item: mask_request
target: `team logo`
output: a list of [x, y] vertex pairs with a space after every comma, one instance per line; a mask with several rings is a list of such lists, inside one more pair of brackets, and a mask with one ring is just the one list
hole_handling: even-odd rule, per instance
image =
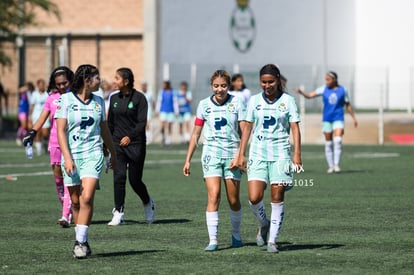
[[328, 98], [329, 104], [332, 104], [333, 105], [337, 103], [338, 99], [337, 95], [335, 93], [331, 93]]
[[74, 111], [78, 111], [79, 110], [79, 106], [76, 104], [72, 104], [70, 108]]
[[101, 106], [97, 103], [95, 103], [95, 110], [98, 112], [102, 111], [101, 110]]
[[59, 103], [59, 99], [54, 99], [52, 102], [53, 105], [57, 106]]
[[237, 6], [234, 10], [231, 17], [230, 26], [230, 33], [233, 44], [237, 50], [243, 53], [247, 52], [251, 48], [256, 32], [256, 26], [254, 16], [252, 11], [248, 5], [250, 0], [237, 0]]
[[228, 109], [230, 113], [236, 113], [236, 108], [235, 104], [231, 103], [228, 105]]
[[286, 112], [287, 112], [287, 107], [285, 103], [281, 103], [278, 107], [278, 110], [283, 113]]
[[211, 114], [211, 109], [212, 108], [208, 107], [205, 109], [205, 113], [209, 114], [210, 112]]
[[261, 110], [261, 105], [259, 104], [258, 105], [257, 104], [255, 108], [257, 111]]
[[203, 162], [204, 164], [208, 164], [210, 162], [211, 158], [211, 156], [209, 155], [205, 155], [203, 158]]
[[131, 102], [133, 101], [129, 102], [128, 107], [130, 109], [134, 108], [133, 107], [133, 102]]
[[116, 102], [114, 102], [113, 107], [116, 108], [117, 108], [118, 103]]

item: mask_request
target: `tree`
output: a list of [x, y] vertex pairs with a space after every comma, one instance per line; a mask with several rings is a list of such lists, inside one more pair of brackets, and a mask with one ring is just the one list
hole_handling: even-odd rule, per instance
[[2, 50], [3, 43], [7, 41], [12, 42], [18, 37], [20, 31], [28, 26], [34, 26], [39, 25], [36, 16], [36, 8], [52, 14], [60, 20], [60, 13], [57, 5], [52, 2], [52, 0], [1, 0], [0, 3], [0, 65], [7, 66], [11, 66], [11, 58], [7, 56], [3, 49]]

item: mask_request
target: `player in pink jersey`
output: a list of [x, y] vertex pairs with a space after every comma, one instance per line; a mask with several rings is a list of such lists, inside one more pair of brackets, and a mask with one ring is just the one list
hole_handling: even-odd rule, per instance
[[43, 107], [43, 109], [38, 119], [27, 136], [22, 139], [25, 146], [29, 143], [32, 144], [38, 130], [40, 130], [48, 118], [50, 119], [51, 128], [50, 133], [48, 148], [50, 156], [50, 162], [52, 167], [58, 198], [62, 206], [62, 216], [57, 222], [64, 228], [70, 227], [71, 217], [71, 201], [69, 192], [67, 187], [64, 185], [61, 167], [61, 153], [58, 140], [56, 125], [54, 118], [60, 95], [67, 92], [70, 88], [73, 81], [74, 74], [69, 68], [62, 66], [54, 69], [51, 74], [47, 91], [49, 95]]

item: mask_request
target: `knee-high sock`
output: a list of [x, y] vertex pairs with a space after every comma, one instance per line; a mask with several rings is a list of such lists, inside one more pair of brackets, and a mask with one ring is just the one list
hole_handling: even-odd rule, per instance
[[210, 242], [210, 244], [217, 244], [218, 230], [218, 225], [219, 219], [218, 212], [216, 211], [214, 212], [206, 212], [206, 220], [208, 231]]
[[76, 227], [75, 232], [76, 230], [76, 240], [79, 242], [83, 243], [87, 241], [88, 241], [88, 229], [89, 229], [87, 225], [83, 225], [77, 224]]
[[334, 166], [333, 155], [333, 142], [331, 141], [325, 141], [325, 155], [327, 163], [329, 167], [333, 167]]
[[63, 206], [64, 198], [64, 188], [63, 177], [61, 176], [55, 176], [54, 179], [55, 182], [57, 195], [60, 202]]
[[230, 209], [230, 216], [232, 227], [232, 234], [237, 240], [241, 240], [240, 229], [241, 222], [242, 218], [242, 209], [241, 209], [238, 211], [234, 211]]
[[70, 216], [72, 212], [71, 209], [71, 200], [69, 190], [67, 186], [64, 186], [64, 193], [62, 209], [62, 217], [66, 218], [70, 223]]
[[268, 242], [271, 243], [276, 243], [276, 240], [278, 236], [282, 224], [284, 213], [284, 202], [279, 202], [281, 203], [271, 203], [272, 212], [271, 213], [271, 221], [269, 233], [269, 238]]
[[338, 136], [336, 136], [333, 138], [334, 156], [334, 164], [335, 166], [339, 166], [340, 161], [342, 152], [342, 137]]
[[249, 200], [250, 207], [252, 211], [254, 216], [255, 216], [261, 227], [267, 226], [268, 224], [268, 220], [266, 216], [263, 200], [256, 204], [252, 204]]

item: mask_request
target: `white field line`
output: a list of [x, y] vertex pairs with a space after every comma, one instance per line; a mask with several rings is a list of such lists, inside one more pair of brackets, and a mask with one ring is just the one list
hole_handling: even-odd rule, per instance
[[[373, 152], [371, 153], [356, 153], [352, 154], [352, 158], [389, 158], [398, 157], [401, 155], [398, 153], [383, 153]], [[42, 171], [26, 173], [20, 173], [0, 174], [0, 179], [9, 176], [18, 177], [33, 176], [52, 175], [52, 171], [51, 169], [48, 171]], [[184, 159], [166, 159], [162, 160], [148, 160], [144, 163], [148, 165], [167, 164], [173, 164], [184, 163]], [[51, 165], [45, 161], [40, 163], [27, 163], [19, 164], [18, 167], [24, 168], [37, 167], [48, 167]], [[320, 153], [308, 153], [304, 152], [302, 159], [323, 159], [326, 157]], [[16, 164], [0, 164], [0, 168], [17, 168]], [[153, 154], [159, 154], [164, 153], [169, 151], [156, 150], [158, 151], [152, 150], [148, 153]], [[175, 154], [184, 154], [187, 152], [181, 151], [175, 151], [174, 155]], [[191, 161], [195, 163], [200, 161], [197, 157]]]

